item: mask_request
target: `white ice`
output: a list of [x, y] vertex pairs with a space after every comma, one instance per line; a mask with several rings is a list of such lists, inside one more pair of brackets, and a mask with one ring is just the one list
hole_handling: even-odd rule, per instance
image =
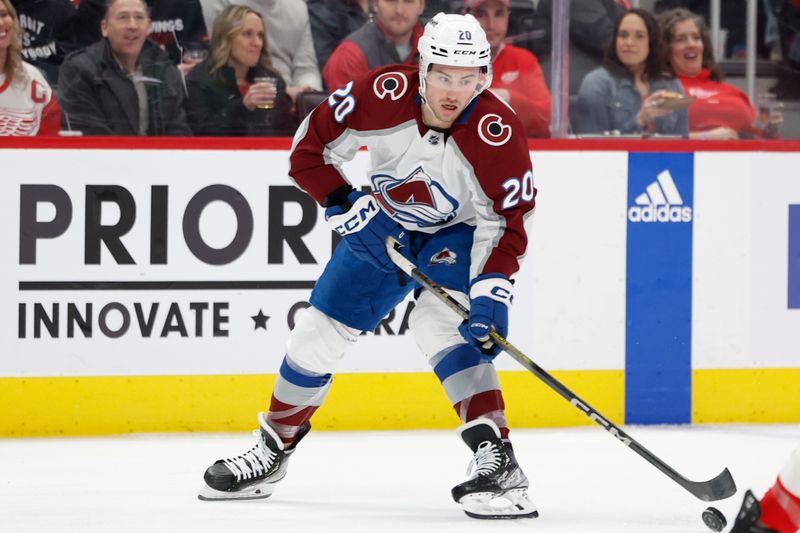
[[[541, 512], [538, 519], [492, 522], [467, 518], [450, 498], [450, 486], [462, 480], [470, 455], [453, 431], [365, 432], [311, 432], [292, 459], [288, 475], [270, 499], [239, 502], [199, 502], [196, 497], [205, 467], [219, 457], [241, 454], [255, 442], [250, 434], [202, 434], [136, 435], [96, 438], [0, 439], [0, 531], [5, 532], [224, 532], [392, 532], [415, 533], [526, 531], [551, 533], [708, 532], [700, 517], [706, 506], [604, 431], [595, 427], [562, 429], [512, 430], [512, 437], [518, 457], [532, 483], [531, 497]], [[760, 496], [773, 482], [782, 463], [800, 440], [800, 425], [725, 425], [717, 426], [626, 428], [632, 436], [688, 479], [705, 480], [729, 466], [741, 491], [732, 498], [712, 504], [724, 512], [731, 526], [745, 488], [752, 488]]]

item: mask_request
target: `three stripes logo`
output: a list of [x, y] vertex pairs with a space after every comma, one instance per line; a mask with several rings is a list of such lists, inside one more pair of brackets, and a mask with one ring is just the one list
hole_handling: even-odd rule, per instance
[[692, 207], [685, 206], [680, 193], [669, 170], [664, 170], [658, 174], [656, 181], [647, 186], [645, 191], [635, 198], [635, 206], [628, 208], [628, 221], [635, 223], [641, 222], [680, 223], [692, 222]]

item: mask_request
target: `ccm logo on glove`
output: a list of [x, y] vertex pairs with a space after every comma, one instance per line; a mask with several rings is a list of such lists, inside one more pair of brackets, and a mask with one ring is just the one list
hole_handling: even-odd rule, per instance
[[485, 356], [494, 357], [499, 353], [500, 347], [489, 341], [489, 333], [493, 327], [502, 337], [506, 337], [508, 330], [508, 309], [513, 300], [512, 292], [513, 287], [510, 281], [501, 274], [486, 274], [473, 279], [470, 290], [470, 312], [469, 319], [459, 327], [459, 331], [469, 344], [481, 350]]
[[358, 259], [369, 263], [382, 271], [389, 272], [396, 271], [397, 267], [391, 260], [386, 252], [386, 243], [387, 237], [391, 236], [400, 244], [401, 248], [408, 249], [409, 235], [400, 225], [383, 212], [373, 196], [359, 191], [351, 191], [344, 203], [328, 207], [325, 212], [326, 218], [333, 230], [340, 234], [347, 246]]
[[360, 231], [373, 217], [377, 215], [380, 209], [372, 196], [366, 194], [359, 197], [348, 211], [341, 214], [330, 216], [328, 222], [337, 233], [344, 236]]

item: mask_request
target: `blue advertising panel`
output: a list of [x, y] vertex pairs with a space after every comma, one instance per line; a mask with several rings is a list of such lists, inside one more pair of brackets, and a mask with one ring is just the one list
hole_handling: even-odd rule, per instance
[[788, 305], [789, 309], [800, 309], [800, 204], [794, 204], [789, 206], [789, 232], [788, 255]]
[[643, 424], [691, 423], [691, 334], [694, 155], [690, 153], [630, 153], [629, 157], [628, 190], [626, 318], [626, 423]]

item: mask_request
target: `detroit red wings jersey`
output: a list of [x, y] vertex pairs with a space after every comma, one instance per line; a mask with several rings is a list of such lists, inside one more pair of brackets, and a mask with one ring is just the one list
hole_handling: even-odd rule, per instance
[[294, 137], [290, 174], [295, 183], [320, 203], [333, 191], [348, 183], [340, 164], [352, 159], [361, 146], [368, 147], [371, 168], [368, 177], [374, 195], [385, 212], [407, 229], [429, 233], [459, 223], [475, 226], [472, 254], [472, 275], [495, 272], [510, 276], [516, 272], [527, 245], [524, 218], [534, 206], [535, 191], [525, 131], [513, 111], [488, 90], [472, 101], [446, 135], [425, 126], [422, 122], [418, 67], [394, 65], [374, 70], [367, 76], [335, 91], [304, 120]]
[[4, 74], [0, 73], [0, 136], [16, 136], [57, 135], [60, 128], [60, 112], [51, 88], [37, 69], [28, 63], [23, 64], [26, 79], [21, 83], [9, 78]]

